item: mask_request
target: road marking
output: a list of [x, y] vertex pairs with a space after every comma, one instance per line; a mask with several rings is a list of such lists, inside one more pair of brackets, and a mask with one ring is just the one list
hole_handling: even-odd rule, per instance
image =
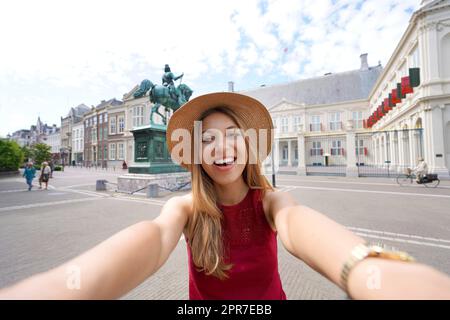
[[165, 201], [149, 199], [140, 199], [124, 196], [116, 196], [118, 195], [111, 197], [111, 199], [126, 201], [140, 202], [142, 203], [158, 205], [159, 206], [163, 206], [165, 203]]
[[29, 190], [27, 189], [15, 189], [13, 190], [8, 190], [0, 191], [0, 193], [10, 193], [21, 192], [25, 192]]
[[16, 210], [33, 208], [40, 207], [51, 206], [55, 205], [66, 204], [82, 202], [89, 201], [98, 200], [98, 198], [82, 198], [80, 199], [64, 200], [60, 201], [50, 202], [38, 203], [26, 205], [16, 206], [6, 207], [0, 208], [0, 212], [4, 212]]
[[446, 198], [450, 198], [450, 195], [441, 195], [427, 194], [415, 193], [399, 192], [385, 191], [369, 190], [351, 189], [337, 188], [319, 187], [297, 186], [279, 186], [282, 187], [289, 187], [293, 188], [289, 190], [300, 189], [320, 190], [327, 191], [335, 191], [346, 192], [367, 193], [371, 193], [382, 194], [395, 195], [412, 196], [416, 197], [419, 196], [423, 197]]
[[110, 195], [106, 194], [103, 194], [91, 191], [84, 190], [66, 189], [64, 190], [66, 191], [79, 194], [91, 196], [99, 198], [106, 198]]
[[288, 192], [295, 189], [295, 187], [291, 186], [287, 186], [289, 187], [284, 187], [279, 189], [279, 191], [286, 192]]
[[[341, 184], [351, 184], [364, 185], [385, 186], [401, 186], [397, 183], [389, 183], [369, 182], [365, 182], [343, 181], [338, 181], [320, 180], [316, 180], [310, 179], [306, 180], [302, 179], [288, 179], [283, 177], [279, 177], [277, 178], [281, 181], [289, 181], [303, 183], [301, 182], [308, 183], [312, 182], [315, 183], [320, 183]], [[402, 186], [405, 187], [418, 188], [423, 189], [423, 185], [413, 184], [406, 186]], [[440, 185], [436, 188], [439, 189], [450, 189], [450, 186], [444, 186]]]
[[367, 234], [359, 232], [354, 233], [362, 237], [372, 238], [397, 242], [413, 244], [428, 246], [446, 249], [450, 249], [450, 246], [446, 245], [437, 244], [419, 241], [415, 240], [403, 239], [381, 236], [371, 234]]
[[437, 238], [425, 237], [416, 235], [412, 235], [396, 233], [384, 231], [374, 230], [363, 228], [359, 228], [355, 227], [347, 226], [347, 228], [353, 231], [357, 231], [361, 232], [372, 233], [388, 236], [401, 237], [413, 239], [417, 239], [422, 240], [439, 242], [450, 243], [450, 240], [441, 239]]
[[95, 183], [90, 183], [88, 184], [80, 184], [65, 186], [64, 186], [59, 189], [68, 189], [76, 187], [80, 187], [91, 186], [95, 185]]

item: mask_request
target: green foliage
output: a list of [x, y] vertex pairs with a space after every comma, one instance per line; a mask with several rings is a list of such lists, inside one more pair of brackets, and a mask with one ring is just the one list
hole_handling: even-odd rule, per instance
[[40, 165], [42, 162], [51, 160], [51, 151], [50, 153], [51, 148], [50, 146], [42, 143], [39, 143], [32, 146], [33, 153], [34, 157], [33, 156], [35, 164]]
[[60, 166], [55, 166], [53, 170], [56, 171], [62, 171], [62, 167]]
[[34, 159], [34, 149], [28, 146], [22, 146], [21, 149], [24, 155], [24, 160], [27, 161], [29, 159]]
[[0, 171], [13, 171], [17, 170], [22, 163], [24, 158], [24, 155], [19, 145], [14, 141], [0, 140]]

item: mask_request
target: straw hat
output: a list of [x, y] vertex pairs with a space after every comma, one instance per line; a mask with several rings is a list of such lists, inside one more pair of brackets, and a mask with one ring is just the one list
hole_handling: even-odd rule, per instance
[[[176, 129], [183, 128], [193, 133], [194, 121], [199, 120], [200, 116], [206, 111], [215, 107], [226, 106], [237, 114], [242, 121], [246, 124], [247, 128], [254, 128], [258, 133], [260, 129], [264, 129], [268, 130], [265, 154], [264, 158], [260, 158], [261, 163], [270, 153], [272, 144], [273, 126], [272, 118], [264, 105], [254, 98], [241, 94], [229, 92], [218, 92], [203, 95], [195, 98], [189, 101], [172, 114], [168, 124], [166, 134], [167, 147], [170, 155], [172, 150], [179, 142], [177, 141], [171, 141], [172, 132]], [[185, 168], [189, 170], [189, 165], [180, 162], [180, 159], [171, 159]]]

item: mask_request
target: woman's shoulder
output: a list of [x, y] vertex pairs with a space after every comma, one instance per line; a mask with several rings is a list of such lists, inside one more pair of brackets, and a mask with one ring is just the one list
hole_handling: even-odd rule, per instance
[[192, 192], [190, 192], [184, 195], [175, 196], [171, 197], [168, 201], [169, 202], [173, 205], [181, 209], [185, 213], [189, 216], [192, 213], [193, 209], [193, 201]]
[[282, 191], [275, 189], [272, 190], [268, 189], [267, 191], [266, 189], [264, 196], [262, 200], [263, 202], [264, 210], [269, 213], [272, 211], [270, 210], [278, 205], [276, 204], [287, 203], [291, 203], [295, 201], [291, 194], [288, 192]]

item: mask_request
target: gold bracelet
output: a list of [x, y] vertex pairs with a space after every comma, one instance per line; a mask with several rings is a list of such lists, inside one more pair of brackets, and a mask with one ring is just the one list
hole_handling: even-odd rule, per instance
[[357, 263], [369, 257], [373, 257], [406, 262], [413, 262], [416, 260], [406, 252], [398, 251], [390, 251], [386, 250], [380, 245], [367, 245], [365, 242], [354, 247], [352, 251], [348, 260], [344, 264], [341, 273], [341, 282], [342, 286], [348, 294], [348, 278], [351, 271]]

